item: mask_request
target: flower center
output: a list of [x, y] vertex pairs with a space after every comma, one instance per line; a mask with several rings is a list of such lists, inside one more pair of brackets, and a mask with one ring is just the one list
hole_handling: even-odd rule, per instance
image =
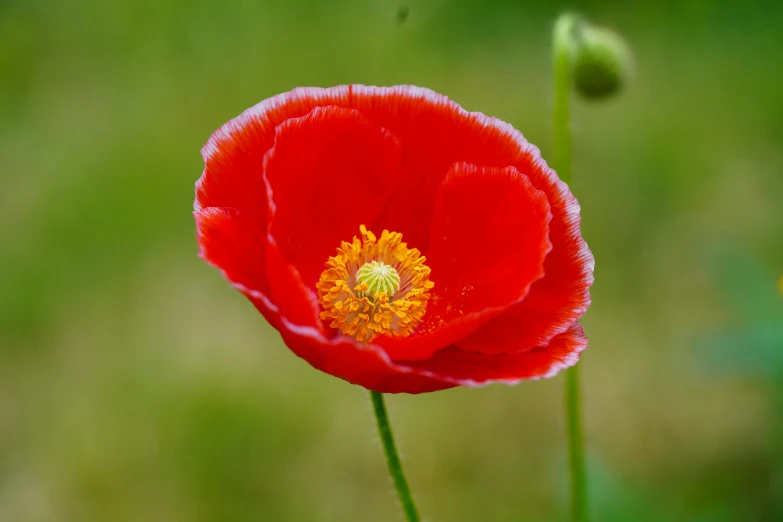
[[379, 239], [362, 224], [360, 228], [362, 238], [354, 237], [351, 243], [343, 242], [335, 255], [329, 258], [316, 286], [323, 310], [319, 316], [332, 327], [365, 343], [369, 343], [379, 335], [403, 337], [412, 334], [424, 316], [434, 283], [429, 280], [430, 270], [419, 250], [408, 248], [400, 233], [384, 230]]
[[395, 268], [382, 262], [374, 261], [364, 264], [358, 271], [356, 275], [357, 283], [366, 285], [366, 294], [373, 298], [377, 297], [378, 293], [384, 293], [391, 299], [399, 289], [400, 285], [400, 278]]

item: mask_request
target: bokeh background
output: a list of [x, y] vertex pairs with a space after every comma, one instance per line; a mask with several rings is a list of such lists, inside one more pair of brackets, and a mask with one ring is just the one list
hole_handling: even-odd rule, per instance
[[[401, 520], [382, 456], [366, 391], [320, 373], [290, 353], [253, 307], [197, 256], [192, 218], [193, 184], [202, 171], [200, 148], [214, 129], [259, 100], [301, 85], [414, 83], [445, 93], [463, 106], [508, 120], [551, 156], [550, 30], [555, 16], [568, 6], [623, 33], [635, 52], [635, 77], [623, 95], [603, 104], [574, 103], [574, 191], [583, 206], [583, 233], [598, 260], [592, 306], [584, 321], [592, 345], [582, 359], [593, 517], [601, 521], [783, 521], [783, 298], [775, 288], [783, 269], [783, 46], [783, 3], [752, 0], [729, 2], [692, 1], [576, 2], [407, 0], [403, 1], [1, 0], [0, 13], [0, 520], [10, 522], [308, 522]], [[387, 399], [413, 490], [427, 521], [565, 521], [568, 509], [560, 376], [546, 381]]]

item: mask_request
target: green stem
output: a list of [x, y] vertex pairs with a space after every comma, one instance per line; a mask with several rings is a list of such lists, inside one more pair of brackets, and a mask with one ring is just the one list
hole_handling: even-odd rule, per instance
[[554, 139], [554, 147], [553, 166], [563, 181], [569, 183], [571, 179], [571, 154], [569, 114], [572, 74], [571, 60], [573, 52], [573, 33], [579, 18], [572, 14], [566, 14], [560, 16], [556, 21], [553, 34], [554, 95], [553, 125]]
[[396, 449], [384, 401], [383, 394], [374, 391], [370, 391], [371, 397], [380, 435], [387, 461], [389, 472], [392, 478], [404, 513], [408, 522], [420, 522], [420, 518], [416, 509], [411, 492], [404, 474], [399, 456]]
[[588, 521], [587, 510], [586, 485], [584, 450], [584, 445], [581, 421], [579, 367], [575, 366], [567, 370], [565, 377], [565, 406], [566, 410], [569, 456], [569, 463], [571, 475], [571, 487], [572, 521], [577, 522], [584, 522]]
[[[574, 26], [580, 22], [575, 15], [566, 14], [559, 17], [555, 24], [553, 36], [554, 50], [554, 108], [553, 115], [554, 147], [553, 166], [561, 179], [567, 183], [571, 181], [571, 150], [569, 120], [569, 107], [572, 79], [571, 61], [573, 49]], [[579, 367], [575, 365], [565, 373], [565, 403], [571, 488], [572, 521], [577, 522], [584, 522], [588, 521], [584, 451], [580, 407]]]

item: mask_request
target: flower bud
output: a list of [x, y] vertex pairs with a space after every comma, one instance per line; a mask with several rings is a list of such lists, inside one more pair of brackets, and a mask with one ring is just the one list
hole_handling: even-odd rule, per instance
[[585, 98], [597, 100], [611, 97], [619, 92], [630, 76], [632, 62], [629, 48], [625, 41], [614, 31], [607, 29], [593, 26], [583, 21], [577, 27], [575, 33], [575, 44], [573, 50], [573, 79], [576, 90]]

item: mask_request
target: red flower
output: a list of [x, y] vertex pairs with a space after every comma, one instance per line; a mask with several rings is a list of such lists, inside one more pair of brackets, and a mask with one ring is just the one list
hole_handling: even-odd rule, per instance
[[382, 88], [353, 85], [326, 89], [302, 88], [263, 101], [217, 130], [202, 150], [206, 167], [196, 187], [195, 215], [201, 257], [221, 270], [279, 332], [290, 349], [318, 369], [375, 391], [421, 393], [460, 385], [471, 386], [548, 377], [576, 363], [587, 342], [578, 320], [589, 307], [594, 260], [580, 234], [580, 206], [569, 190], [518, 131], [502, 121], [464, 110], [440, 94], [411, 86]]

